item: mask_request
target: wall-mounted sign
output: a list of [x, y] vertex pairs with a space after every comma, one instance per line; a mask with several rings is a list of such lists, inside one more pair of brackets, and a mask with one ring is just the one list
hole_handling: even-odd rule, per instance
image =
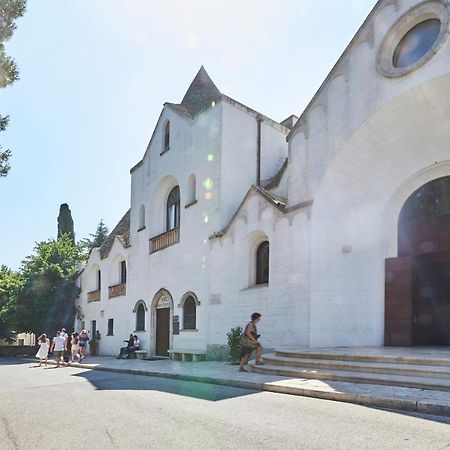
[[170, 300], [164, 295], [162, 295], [159, 299], [157, 305], [157, 309], [170, 308]]

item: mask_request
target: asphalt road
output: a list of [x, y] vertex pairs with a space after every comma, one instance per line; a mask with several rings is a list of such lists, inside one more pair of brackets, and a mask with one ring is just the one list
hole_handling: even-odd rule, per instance
[[34, 364], [11, 360], [0, 359], [0, 450], [51, 449], [182, 449], [262, 449], [266, 448], [287, 449], [450, 449], [450, 419], [385, 411], [354, 405], [300, 397], [149, 377], [111, 373], [72, 368], [39, 368]]

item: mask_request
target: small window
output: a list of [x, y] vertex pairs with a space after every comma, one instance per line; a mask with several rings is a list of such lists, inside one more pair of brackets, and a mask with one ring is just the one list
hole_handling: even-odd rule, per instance
[[101, 272], [102, 271], [98, 270], [97, 275], [97, 290], [101, 290]]
[[163, 151], [165, 151], [169, 150], [170, 146], [170, 122], [168, 121], [165, 126], [164, 131], [164, 144]]
[[185, 301], [183, 307], [183, 328], [186, 330], [196, 330], [196, 303], [193, 297], [188, 297]]
[[92, 320], [91, 323], [91, 338], [95, 337], [96, 336], [97, 328], [96, 320]]
[[439, 36], [441, 27], [441, 23], [439, 19], [429, 19], [420, 23], [407, 32], [398, 44], [393, 56], [393, 65], [397, 68], [404, 68], [413, 65], [426, 55], [436, 42]]
[[126, 265], [126, 261], [121, 261], [120, 266], [120, 283], [122, 284], [126, 284], [127, 278], [127, 272]]
[[145, 206], [143, 205], [140, 206], [139, 217], [139, 226], [138, 230], [141, 230], [145, 228]]
[[173, 188], [168, 197], [167, 204], [166, 232], [175, 228], [179, 227], [180, 221], [180, 190], [178, 186]]
[[136, 331], [145, 331], [145, 309], [143, 304], [142, 303], [137, 307], [136, 314]]
[[256, 252], [256, 285], [266, 284], [270, 283], [269, 282], [269, 241], [265, 241], [258, 245]]
[[114, 319], [108, 319], [108, 330], [107, 335], [109, 336], [113, 336], [114, 332]]
[[195, 174], [191, 174], [188, 181], [188, 201], [187, 206], [192, 205], [196, 200], [196, 178]]

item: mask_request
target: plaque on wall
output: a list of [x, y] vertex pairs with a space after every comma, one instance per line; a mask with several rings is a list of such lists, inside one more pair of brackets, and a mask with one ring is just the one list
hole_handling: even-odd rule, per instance
[[172, 326], [173, 335], [179, 335], [179, 325], [180, 325], [179, 321], [179, 317], [180, 316], [176, 315], [174, 316], [173, 317], [173, 328]]

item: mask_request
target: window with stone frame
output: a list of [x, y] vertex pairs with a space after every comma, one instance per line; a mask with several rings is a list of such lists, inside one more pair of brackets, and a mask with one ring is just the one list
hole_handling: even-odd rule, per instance
[[197, 306], [194, 298], [190, 296], [185, 301], [183, 305], [183, 330], [196, 330], [196, 310]]
[[145, 331], [145, 308], [143, 304], [141, 304], [143, 303], [139, 304], [136, 310], [136, 331]]

